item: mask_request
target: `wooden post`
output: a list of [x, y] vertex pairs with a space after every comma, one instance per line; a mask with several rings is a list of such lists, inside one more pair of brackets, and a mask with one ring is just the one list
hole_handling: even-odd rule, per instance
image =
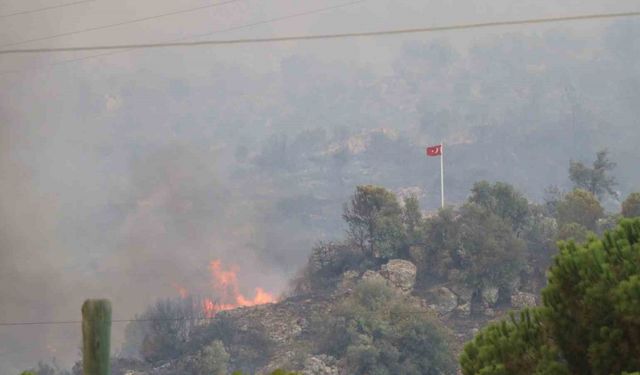
[[111, 305], [109, 300], [86, 300], [82, 307], [83, 361], [83, 375], [110, 375], [110, 342], [111, 320]]

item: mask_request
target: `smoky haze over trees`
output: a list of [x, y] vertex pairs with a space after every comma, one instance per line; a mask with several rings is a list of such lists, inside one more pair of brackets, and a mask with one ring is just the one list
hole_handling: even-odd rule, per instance
[[[444, 140], [448, 202], [463, 203], [476, 180], [508, 181], [532, 201], [542, 202], [545, 189], [552, 184], [567, 192], [574, 188], [566, 173], [570, 160], [590, 169], [596, 152], [606, 148], [618, 167], [610, 174], [618, 183], [589, 193], [602, 196], [602, 210], [619, 211], [618, 202], [640, 187], [638, 119], [640, 115], [639, 21], [633, 20], [592, 25], [503, 30], [475, 37], [443, 34], [378, 41], [358, 41], [310, 46], [290, 45], [232, 51], [218, 59], [221, 50], [203, 52], [157, 51], [63, 67], [38, 73], [0, 78], [0, 321], [68, 320], [78, 318], [81, 301], [88, 296], [110, 297], [114, 304], [114, 317], [129, 318], [160, 297], [177, 296], [176, 285], [186, 286], [196, 294], [209, 294], [207, 263], [216, 257], [240, 267], [243, 287], [249, 291], [258, 284], [275, 292], [283, 291], [288, 280], [304, 264], [315, 242], [339, 239], [348, 227], [338, 219], [356, 184], [380, 184], [399, 193], [416, 193], [424, 210], [434, 210], [439, 205], [438, 163], [425, 159], [423, 146]], [[17, 373], [42, 358], [58, 357], [65, 365], [77, 356], [79, 327], [1, 328], [0, 372]], [[602, 215], [586, 193], [573, 193], [594, 216], [578, 225], [571, 218], [566, 237], [585, 234]], [[482, 193], [500, 186], [479, 187], [471, 193], [477, 206], [489, 205]], [[307, 26], [309, 31], [325, 30], [330, 16]], [[637, 212], [638, 198], [629, 198], [624, 212]], [[505, 208], [504, 214], [518, 217], [517, 196], [514, 207]], [[356, 11], [346, 11], [342, 24], [361, 15]], [[478, 206], [469, 207], [469, 226], [473, 226]], [[251, 19], [258, 11], [243, 13], [238, 10], [236, 19]], [[398, 7], [406, 13], [416, 10], [405, 4]], [[383, 20], [386, 8], [373, 13]], [[513, 221], [515, 228], [534, 224]], [[495, 216], [496, 231], [504, 224]], [[504, 239], [518, 244], [522, 237]], [[116, 340], [124, 334], [116, 328]]]

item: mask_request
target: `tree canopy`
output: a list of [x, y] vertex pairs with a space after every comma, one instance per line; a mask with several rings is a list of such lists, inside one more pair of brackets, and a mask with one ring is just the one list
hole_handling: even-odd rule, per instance
[[579, 245], [574, 242], [563, 242], [559, 244], [560, 251], [549, 272], [548, 285], [543, 291], [543, 306], [523, 313], [520, 318], [493, 324], [482, 330], [465, 348], [460, 360], [464, 375], [481, 374], [485, 375], [502, 374], [575, 374], [594, 375], [617, 374], [634, 371], [640, 368], [640, 281], [640, 219], [624, 219], [614, 231], [609, 231], [600, 239], [593, 237], [586, 243]]
[[622, 204], [622, 215], [629, 218], [634, 217], [640, 217], [640, 192], [634, 192], [629, 195]]
[[469, 199], [469, 202], [475, 203], [505, 220], [511, 223], [515, 231], [523, 227], [528, 213], [528, 201], [524, 196], [511, 185], [503, 182], [496, 182], [492, 185], [486, 181], [481, 181], [474, 184], [472, 190], [472, 194]]
[[349, 235], [353, 242], [362, 249], [362, 251], [376, 257], [389, 258], [404, 242], [402, 224], [402, 210], [395, 195], [391, 192], [379, 186], [364, 185], [358, 186], [349, 204], [345, 205], [343, 217], [349, 228]]
[[604, 210], [595, 196], [589, 191], [581, 189], [575, 189], [564, 196], [563, 200], [558, 203], [557, 210], [557, 219], [560, 226], [572, 223], [577, 223], [590, 230], [597, 231], [597, 221], [604, 216]]
[[613, 189], [617, 184], [615, 178], [607, 174], [615, 168], [616, 164], [608, 159], [608, 151], [604, 150], [598, 152], [591, 168], [585, 166], [582, 162], [576, 161], [570, 161], [569, 176], [575, 188], [582, 189], [588, 191], [600, 199], [606, 194], [617, 197], [617, 192]]

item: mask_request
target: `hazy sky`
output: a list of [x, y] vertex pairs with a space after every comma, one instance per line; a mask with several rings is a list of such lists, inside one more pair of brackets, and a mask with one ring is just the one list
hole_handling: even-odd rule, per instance
[[[53, 66], [62, 62], [92, 56], [95, 52], [28, 55], [0, 55], [0, 322], [78, 319], [81, 302], [89, 296], [106, 296], [113, 299], [116, 318], [130, 318], [156, 298], [175, 295], [174, 282], [196, 287], [207, 282], [205, 262], [216, 257], [245, 268], [244, 286], [249, 289], [260, 284], [278, 293], [285, 288], [287, 278], [296, 271], [261, 267], [262, 259], [251, 250], [262, 238], [257, 207], [236, 199], [237, 193], [225, 186], [224, 176], [231, 172], [217, 150], [225, 145], [193, 146], [183, 143], [170, 127], [162, 125], [163, 108], [157, 109], [158, 125], [138, 122], [132, 117], [126, 125], [135, 138], [128, 147], [139, 151], [133, 161], [116, 151], [121, 129], [117, 114], [128, 98], [119, 88], [123, 81], [134, 87], [141, 73], [160, 82], [179, 80], [187, 85], [209, 79], [211, 67], [224, 63], [232, 73], [235, 65], [266, 74], [278, 69], [284, 57], [300, 55], [367, 68], [382, 76], [388, 73], [402, 46], [409, 41], [445, 40], [464, 53], [467, 46], [508, 33], [539, 34], [558, 29], [587, 38], [599, 34], [610, 21], [591, 21], [539, 26], [530, 26], [391, 37], [249, 45], [132, 51]], [[144, 22], [18, 45], [14, 43], [215, 3], [206, 1], [130, 0], [96, 1], [34, 14], [0, 17], [0, 48], [54, 47], [102, 44], [160, 42], [209, 34], [201, 39], [280, 36], [375, 30], [640, 10], [637, 1], [582, 0], [480, 1], [409, 1], [367, 0], [324, 12], [226, 32], [218, 31], [341, 4], [349, 1], [248, 0]], [[0, 327], [0, 373], [11, 374], [42, 359], [57, 357], [66, 365], [78, 358], [79, 326]], [[0, 0], [0, 15], [60, 4], [61, 0]], [[206, 95], [223, 95], [243, 87], [212, 86]], [[167, 224], [170, 217], [183, 217], [183, 222]], [[116, 343], [121, 331], [115, 327]]]

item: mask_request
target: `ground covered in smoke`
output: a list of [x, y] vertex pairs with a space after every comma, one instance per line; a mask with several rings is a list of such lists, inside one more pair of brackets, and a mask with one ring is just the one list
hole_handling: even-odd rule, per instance
[[[118, 67], [111, 77], [92, 70], [68, 72], [48, 83], [28, 81], [1, 94], [2, 123], [0, 127], [0, 316], [3, 321], [68, 320], [79, 315], [79, 306], [88, 295], [112, 298], [115, 318], [131, 318], [161, 297], [179, 296], [179, 287], [202, 297], [211, 293], [210, 263], [214, 260], [239, 266], [239, 293], [253, 299], [256, 286], [276, 296], [307, 260], [312, 245], [318, 241], [340, 239], [346, 226], [337, 219], [354, 186], [364, 183], [381, 184], [402, 195], [418, 194], [423, 209], [434, 210], [438, 202], [438, 163], [425, 160], [423, 146], [445, 140], [448, 201], [463, 202], [472, 184], [481, 179], [509, 181], [534, 201], [541, 201], [546, 186], [570, 187], [566, 174], [569, 159], [590, 160], [598, 149], [609, 148], [622, 198], [640, 185], [637, 125], [640, 77], [637, 21], [612, 24], [599, 38], [586, 38], [556, 30], [538, 35], [513, 34], [478, 42], [464, 51], [444, 41], [407, 43], [386, 74], [364, 67], [305, 56], [287, 57], [273, 70], [258, 72], [247, 67], [219, 64], [189, 76]], [[15, 372], [31, 365], [39, 358], [59, 357], [65, 365], [78, 358], [79, 326], [2, 327], [0, 371]], [[615, 198], [604, 198], [602, 203], [609, 212], [619, 211]], [[116, 343], [121, 343], [124, 329], [115, 326]], [[64, 98], [51, 92], [65, 92]]]

